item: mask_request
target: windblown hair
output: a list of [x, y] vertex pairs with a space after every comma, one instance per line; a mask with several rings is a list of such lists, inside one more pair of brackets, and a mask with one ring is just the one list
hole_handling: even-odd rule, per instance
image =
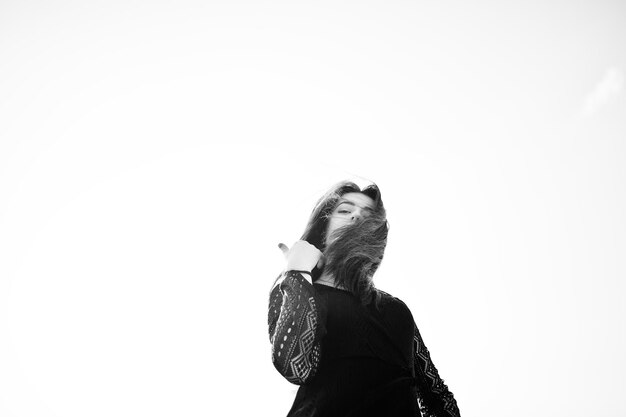
[[[312, 272], [313, 281], [317, 280], [325, 270], [333, 275], [337, 286], [347, 289], [360, 299], [363, 305], [373, 302], [377, 305], [380, 295], [376, 290], [372, 281], [373, 275], [381, 263], [386, 245], [389, 227], [380, 191], [375, 184], [370, 185], [361, 190], [354, 182], [344, 181], [333, 186], [317, 203], [313, 210], [302, 238], [323, 252], [326, 259], [323, 271], [315, 268]], [[351, 192], [359, 192], [371, 198], [374, 202], [374, 209], [372, 214], [354, 223], [341, 227], [334, 232], [334, 238], [327, 248], [325, 242], [329, 219], [342, 196]]]

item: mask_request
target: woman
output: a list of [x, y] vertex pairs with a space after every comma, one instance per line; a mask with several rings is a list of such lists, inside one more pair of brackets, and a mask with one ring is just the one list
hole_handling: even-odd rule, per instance
[[374, 287], [371, 279], [382, 259], [387, 240], [388, 226], [380, 192], [375, 184], [362, 189], [352, 182], [341, 182], [334, 187], [320, 199], [314, 209], [302, 238], [289, 248], [283, 244], [279, 244], [287, 260], [286, 270], [279, 275], [270, 293], [268, 321], [274, 367], [289, 381], [300, 386], [288, 416], [421, 416], [460, 416], [455, 399], [439, 376], [407, 306], [400, 300]]

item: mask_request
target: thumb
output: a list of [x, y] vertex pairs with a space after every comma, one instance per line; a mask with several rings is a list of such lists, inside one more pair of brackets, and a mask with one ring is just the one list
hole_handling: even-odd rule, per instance
[[285, 256], [286, 257], [289, 251], [289, 250], [288, 246], [283, 243], [279, 243], [278, 246], [281, 250]]

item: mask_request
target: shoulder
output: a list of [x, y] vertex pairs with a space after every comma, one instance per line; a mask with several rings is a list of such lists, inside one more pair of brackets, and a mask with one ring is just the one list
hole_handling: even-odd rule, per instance
[[401, 299], [381, 290], [376, 289], [377, 293], [380, 297], [379, 309], [382, 320], [392, 338], [400, 349], [404, 361], [404, 366], [412, 368], [412, 356], [414, 349], [414, 344], [413, 344], [415, 324], [410, 308]]
[[381, 309], [386, 315], [390, 315], [395, 317], [399, 319], [404, 322], [408, 322], [413, 323], [413, 317], [410, 308], [399, 298], [379, 289], [375, 289], [379, 297], [379, 304]]

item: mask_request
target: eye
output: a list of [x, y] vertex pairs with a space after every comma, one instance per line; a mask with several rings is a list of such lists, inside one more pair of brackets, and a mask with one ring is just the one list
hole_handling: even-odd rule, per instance
[[339, 210], [338, 213], [343, 214], [347, 214], [351, 212], [348, 210]]

